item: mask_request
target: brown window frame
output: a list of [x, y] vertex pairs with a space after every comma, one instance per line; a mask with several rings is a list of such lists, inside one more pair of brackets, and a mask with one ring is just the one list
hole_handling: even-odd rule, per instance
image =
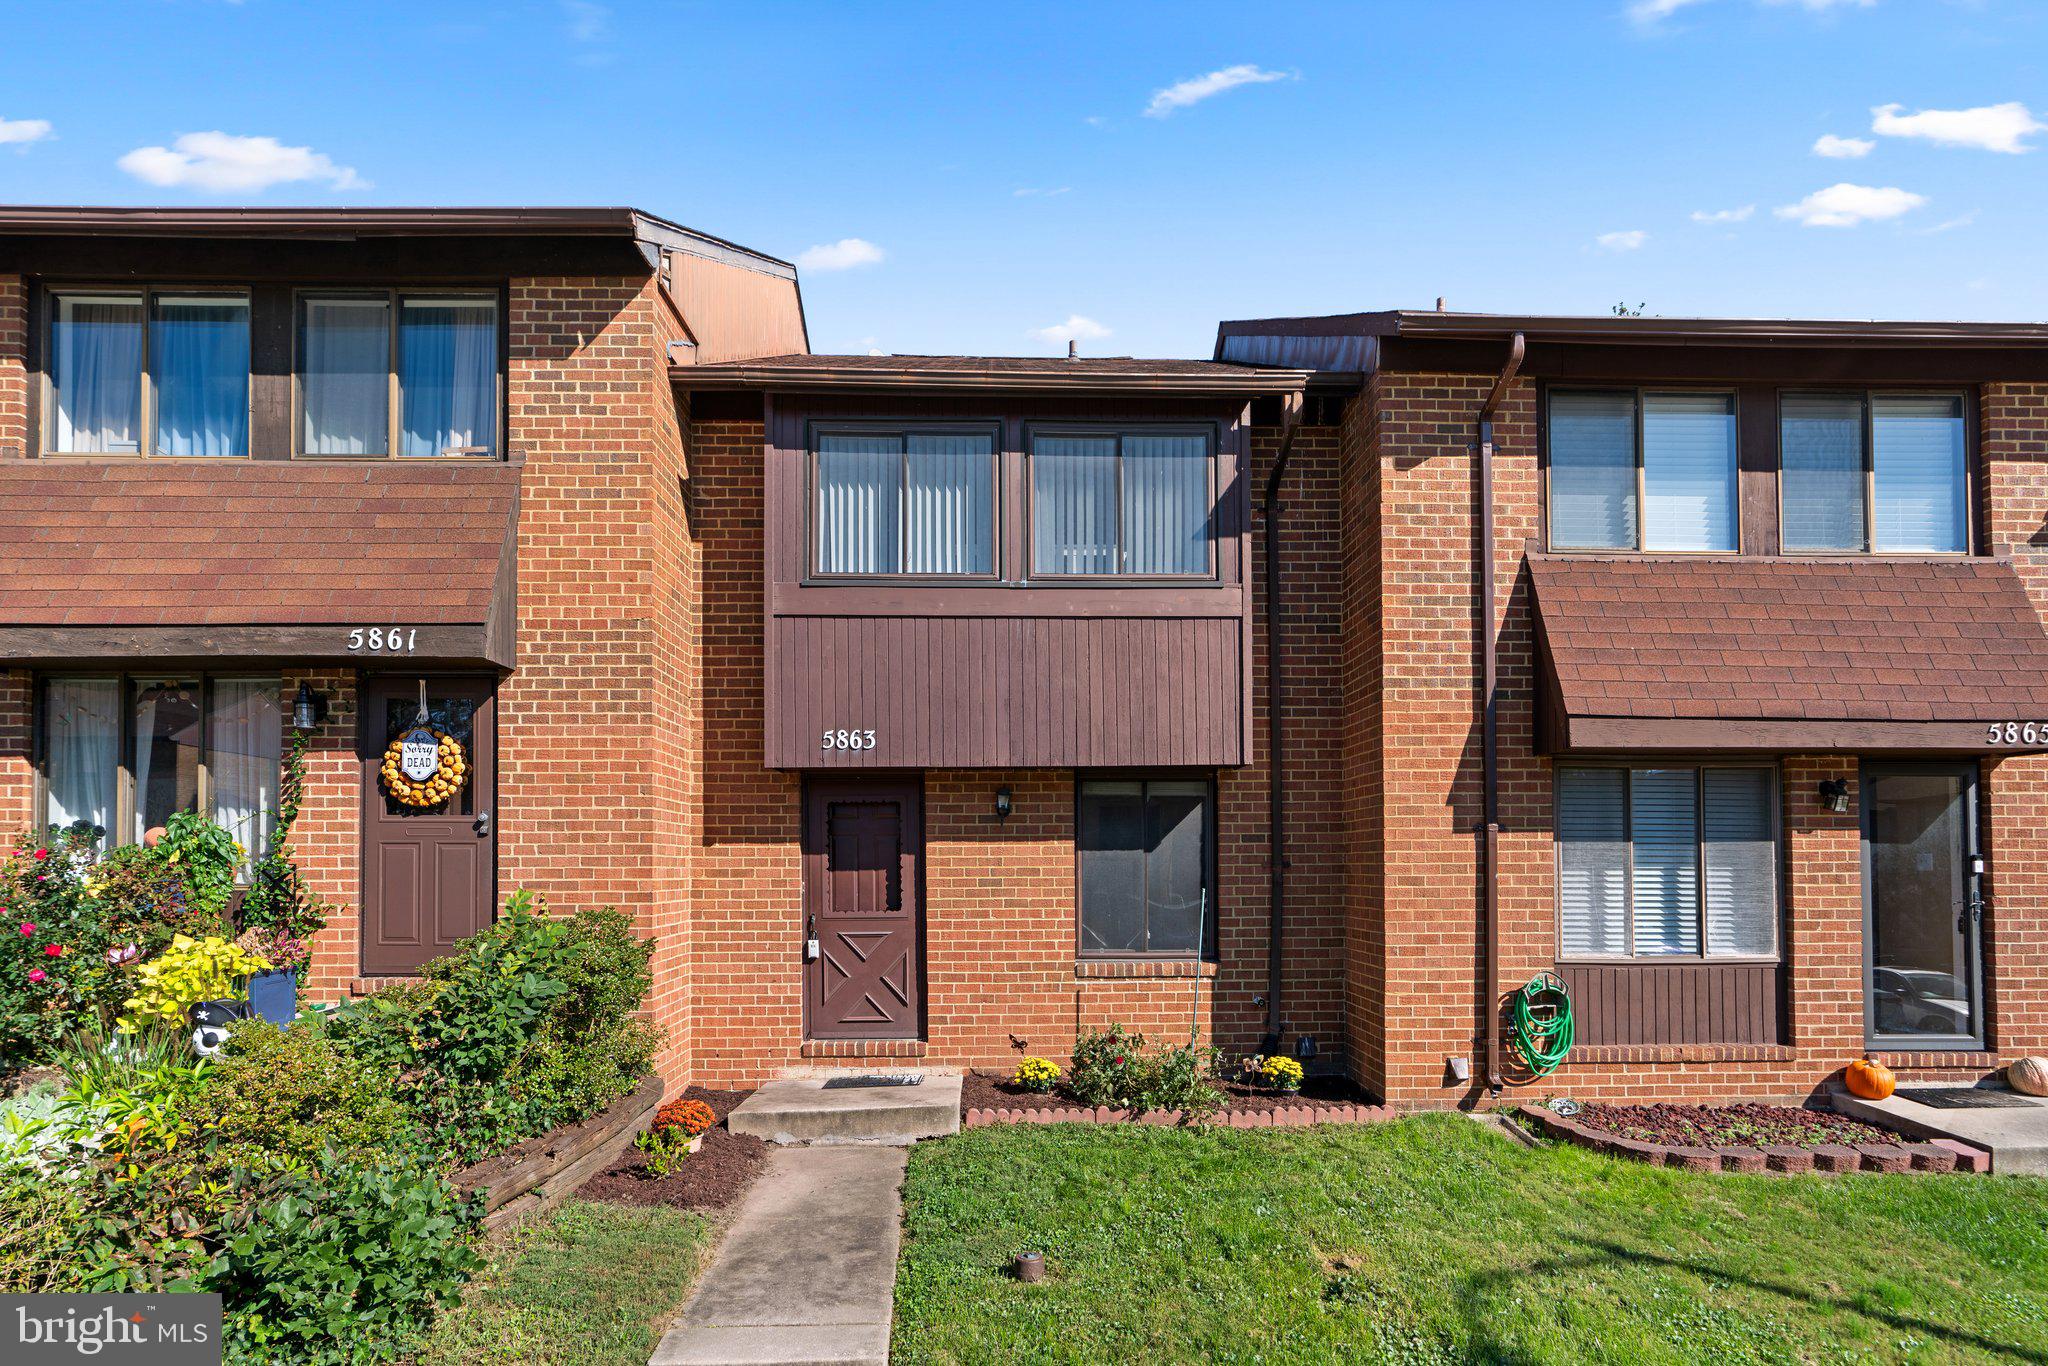
[[[1776, 759], [1708, 758], [1688, 756], [1640, 755], [1561, 759], [1552, 764], [1551, 782], [1553, 907], [1555, 960], [1562, 965], [1592, 964], [1632, 966], [1688, 964], [1783, 963], [1785, 956], [1786, 877], [1787, 849], [1784, 824], [1784, 766]], [[1557, 787], [1559, 774], [1566, 769], [1616, 769], [1628, 775], [1632, 769], [1692, 769], [1695, 775], [1696, 922], [1700, 952], [1688, 954], [1642, 954], [1635, 951], [1634, 847], [1629, 786], [1633, 779], [1625, 776], [1623, 804], [1623, 842], [1629, 850], [1624, 884], [1626, 893], [1624, 936], [1629, 951], [1621, 954], [1567, 953], [1563, 942], [1562, 884], [1564, 840], [1557, 835]], [[1774, 946], [1770, 954], [1715, 954], [1707, 951], [1704, 774], [1712, 770], [1766, 770], [1771, 776], [1771, 836], [1773, 844]]]
[[[1004, 548], [1003, 425], [999, 420], [927, 421], [904, 422], [814, 419], [805, 423], [804, 509], [803, 519], [805, 583], [825, 584], [887, 583], [897, 585], [947, 585], [995, 583], [1001, 581]], [[820, 437], [836, 434], [872, 436], [951, 435], [986, 436], [990, 442], [990, 568], [986, 571], [965, 571], [954, 573], [866, 572], [825, 571], [818, 567], [818, 517]], [[899, 526], [898, 563], [909, 527], [906, 522]]]
[[[1745, 542], [1742, 478], [1741, 394], [1735, 386], [1686, 384], [1612, 385], [1571, 383], [1544, 386], [1538, 429], [1540, 458], [1543, 540], [1546, 551], [1562, 555], [1622, 555], [1633, 554], [1695, 558], [1740, 555]], [[1735, 446], [1731, 485], [1733, 545], [1727, 549], [1694, 550], [1647, 548], [1647, 497], [1644, 448], [1644, 399], [1651, 395], [1675, 394], [1726, 397], [1734, 426]], [[1553, 533], [1555, 520], [1551, 513], [1553, 453], [1551, 439], [1552, 395], [1558, 394], [1629, 395], [1633, 402], [1633, 436], [1636, 507], [1634, 544], [1628, 547], [1557, 546]]]
[[[1089, 770], [1076, 774], [1073, 786], [1073, 824], [1076, 957], [1079, 962], [1217, 962], [1219, 937], [1218, 885], [1219, 865], [1217, 842], [1220, 823], [1216, 774], [1206, 771], [1144, 770]], [[1085, 908], [1082, 899], [1081, 807], [1087, 785], [1098, 782], [1139, 783], [1142, 802], [1145, 790], [1152, 782], [1203, 783], [1207, 790], [1204, 800], [1204, 886], [1208, 904], [1201, 928], [1202, 944], [1195, 950], [1092, 950], [1085, 947]]]
[[[1894, 386], [1839, 387], [1822, 385], [1781, 386], [1776, 390], [1774, 487], [1779, 549], [1785, 555], [1843, 559], [1903, 557], [1937, 559], [1968, 558], [1976, 553], [1978, 504], [1977, 475], [1978, 465], [1976, 408], [1970, 391], [1944, 387]], [[1959, 407], [1964, 440], [1962, 483], [1964, 545], [1959, 550], [1935, 551], [1878, 550], [1875, 543], [1876, 511], [1873, 399], [1879, 397], [1916, 397], [1954, 399]], [[1784, 400], [1788, 397], [1855, 397], [1860, 405], [1863, 482], [1863, 545], [1857, 549], [1791, 548], [1784, 544]]]
[[[114, 680], [118, 688], [119, 721], [115, 759], [114, 808], [104, 847], [109, 849], [131, 845], [135, 812], [134, 750], [137, 737], [134, 701], [137, 686], [171, 681], [196, 683], [199, 693], [199, 737], [195, 776], [195, 810], [210, 813], [213, 790], [212, 764], [214, 684], [224, 681], [277, 681], [280, 706], [280, 754], [285, 753], [284, 732], [291, 727], [282, 674], [253, 669], [202, 670], [166, 669], [55, 669], [39, 672], [34, 679], [31, 737], [35, 828], [39, 833], [49, 827], [50, 750], [47, 715], [48, 683], [56, 679]], [[262, 850], [249, 850], [251, 861], [262, 857]]]
[[[1102, 423], [1028, 422], [1022, 432], [1022, 485], [1024, 501], [1022, 561], [1026, 582], [1145, 584], [1186, 584], [1218, 581], [1220, 576], [1218, 551], [1220, 436], [1215, 423]], [[1120, 562], [1124, 554], [1122, 513], [1123, 485], [1123, 437], [1137, 435], [1201, 436], [1206, 444], [1206, 568], [1187, 573], [1119, 572], [1089, 574], [1039, 570], [1036, 563], [1035, 526], [1038, 503], [1033, 465], [1036, 439], [1040, 436], [1116, 437], [1118, 470], [1117, 552]]]
[[[83, 282], [48, 283], [39, 290], [37, 389], [35, 446], [37, 458], [60, 460], [147, 460], [207, 463], [253, 458], [256, 409], [254, 355], [256, 331], [256, 300], [253, 285], [168, 282]], [[158, 297], [168, 295], [190, 295], [241, 299], [248, 311], [250, 366], [244, 378], [245, 450], [229, 455], [166, 455], [153, 450], [156, 434], [157, 386], [152, 365], [152, 335]], [[142, 307], [137, 451], [69, 451], [53, 449], [50, 443], [55, 428], [54, 335], [57, 322], [57, 300], [67, 297], [139, 299]]]
[[[298, 285], [290, 289], [290, 413], [289, 452], [292, 459], [354, 462], [390, 460], [408, 462], [449, 461], [495, 462], [507, 459], [507, 404], [508, 309], [504, 289], [457, 285], [445, 287], [415, 284], [384, 287]], [[493, 389], [495, 444], [493, 450], [440, 453], [430, 456], [404, 456], [397, 453], [402, 432], [404, 395], [400, 365], [401, 310], [407, 298], [450, 298], [490, 300], [495, 320]], [[383, 453], [343, 454], [309, 453], [304, 448], [304, 340], [305, 302], [322, 299], [383, 300], [387, 305], [386, 449]]]

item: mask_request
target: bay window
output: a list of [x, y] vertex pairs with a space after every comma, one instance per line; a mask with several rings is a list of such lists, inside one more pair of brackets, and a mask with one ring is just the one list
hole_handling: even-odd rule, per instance
[[1782, 543], [1786, 552], [1966, 553], [1969, 546], [1966, 423], [1963, 399], [1958, 395], [1890, 393], [1799, 393], [1782, 395], [1780, 406]]
[[240, 842], [251, 858], [261, 857], [273, 831], [279, 792], [283, 716], [280, 679], [165, 675], [53, 677], [44, 680], [39, 740], [44, 782], [45, 822], [63, 827], [81, 823], [102, 829], [113, 843], [135, 843], [180, 810], [204, 810]]
[[1082, 955], [1150, 955], [1190, 957], [1213, 954], [1215, 942], [1213, 793], [1209, 782], [1199, 778], [1106, 778], [1081, 780], [1077, 794], [1076, 853], [1078, 870], [1079, 944]]
[[53, 453], [141, 454], [171, 456], [245, 456], [250, 451], [250, 308], [247, 296], [233, 293], [63, 291], [50, 296], [48, 383], [43, 446]]
[[1031, 568], [1034, 575], [1194, 576], [1211, 573], [1210, 531], [1213, 500], [1213, 444], [1208, 433], [1136, 430], [1117, 432], [1033, 432], [1028, 445], [1031, 476]]
[[1737, 442], [1734, 398], [1727, 393], [1559, 390], [1549, 394], [1547, 439], [1550, 545], [1556, 549], [1731, 553], [1737, 549]]
[[995, 571], [996, 436], [990, 430], [849, 430], [819, 431], [814, 445], [813, 569], [821, 575], [992, 575]]
[[1559, 765], [1555, 773], [1555, 829], [1559, 954], [1564, 958], [1771, 957], [1777, 952], [1779, 854], [1775, 769], [1741, 764]]

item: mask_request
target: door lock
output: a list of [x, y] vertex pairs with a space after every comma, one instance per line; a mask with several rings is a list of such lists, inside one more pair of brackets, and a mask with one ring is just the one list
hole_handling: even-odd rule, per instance
[[815, 922], [815, 915], [807, 917], [805, 948], [805, 962], [817, 961], [821, 956], [820, 942], [816, 935]]
[[492, 818], [488, 810], [477, 814], [472, 825], [476, 834], [481, 837], [488, 837], [492, 832]]

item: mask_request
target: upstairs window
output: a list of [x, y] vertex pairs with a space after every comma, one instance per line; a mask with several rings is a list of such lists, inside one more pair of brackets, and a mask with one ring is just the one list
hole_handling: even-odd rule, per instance
[[848, 431], [823, 431], [815, 437], [813, 515], [815, 572], [821, 575], [993, 575], [995, 571], [995, 435], [989, 431]]
[[489, 456], [497, 453], [499, 324], [497, 298], [480, 294], [305, 294], [299, 304], [298, 341], [299, 450], [309, 456]]
[[1780, 407], [1782, 544], [1787, 552], [1965, 553], [1968, 548], [1967, 450], [1963, 399], [1955, 394], [1784, 394]]
[[1565, 958], [1770, 957], [1778, 951], [1776, 773], [1768, 767], [1733, 765], [1664, 765], [1639, 767], [1560, 765], [1555, 774], [1555, 832], [1560, 955]]
[[250, 310], [247, 296], [232, 294], [141, 292], [127, 293], [58, 292], [51, 297], [49, 361], [50, 389], [44, 445], [50, 452], [196, 456], [246, 456], [249, 452], [250, 388]]
[[1206, 432], [1033, 433], [1030, 443], [1032, 572], [1036, 575], [1194, 576], [1211, 574], [1211, 514], [1214, 501], [1212, 440]]
[[1554, 549], [1733, 553], [1737, 547], [1737, 441], [1733, 396], [1719, 393], [1634, 391], [1555, 391], [1548, 398], [1549, 540]]

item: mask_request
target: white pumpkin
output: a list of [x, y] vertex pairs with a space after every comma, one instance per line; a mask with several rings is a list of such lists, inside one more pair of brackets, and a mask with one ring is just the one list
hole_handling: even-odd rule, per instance
[[2023, 1094], [2038, 1096], [2048, 1096], [2048, 1057], [2030, 1056], [2014, 1061], [2007, 1069], [2007, 1080], [2012, 1089]]

